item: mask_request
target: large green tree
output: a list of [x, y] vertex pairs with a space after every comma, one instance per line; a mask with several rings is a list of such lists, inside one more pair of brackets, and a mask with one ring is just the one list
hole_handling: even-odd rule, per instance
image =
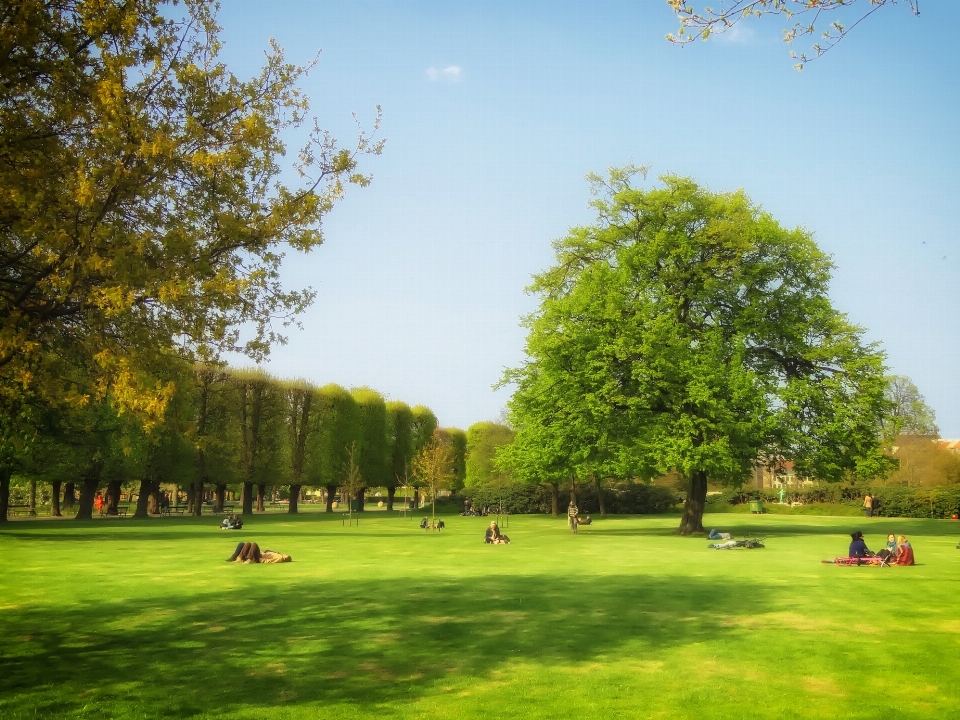
[[285, 408], [290, 464], [290, 487], [288, 513], [297, 513], [300, 492], [304, 482], [307, 457], [312, 448], [311, 435], [315, 428], [312, 415], [315, 411], [316, 388], [305, 381], [300, 380], [281, 383], [282, 392]]
[[466, 467], [467, 451], [467, 435], [463, 430], [453, 427], [440, 429], [444, 436], [449, 442], [453, 457], [451, 487], [454, 489], [462, 489], [465, 485], [467, 471]]
[[177, 348], [184, 355], [235, 349], [259, 358], [278, 337], [277, 321], [287, 321], [312, 300], [312, 292], [283, 289], [278, 275], [285, 248], [306, 252], [322, 243], [320, 223], [350, 183], [365, 185], [369, 179], [357, 172], [357, 155], [381, 151], [363, 132], [356, 146], [345, 150], [317, 126], [304, 137], [304, 149], [284, 168], [285, 140], [308, 119], [308, 101], [297, 85], [308, 69], [289, 63], [277, 45], [268, 50], [261, 73], [248, 80], [236, 78], [222, 62], [213, 2], [206, 0], [102, 0], [23, 0], [0, 5], [0, 359], [0, 393], [15, 394], [26, 385], [56, 395], [57, 353], [63, 343], [82, 358], [101, 391], [109, 390], [118, 406], [160, 416], [164, 399], [139, 372], [145, 358]]
[[359, 440], [356, 445], [357, 460], [363, 484], [355, 493], [359, 511], [364, 509], [364, 495], [366, 487], [388, 487], [391, 483], [392, 472], [390, 462], [391, 449], [389, 443], [387, 410], [383, 396], [372, 388], [363, 387], [354, 389], [352, 393], [357, 405], [360, 431]]
[[910, 378], [900, 375], [889, 375], [887, 381], [886, 396], [890, 405], [883, 422], [883, 430], [885, 441], [891, 444], [901, 435], [913, 435], [937, 438], [939, 434], [934, 411], [927, 403], [917, 387]]
[[[231, 371], [229, 378], [236, 391], [237, 402], [237, 414], [235, 418], [240, 430], [240, 464], [243, 487], [242, 512], [247, 515], [253, 512], [253, 491], [256, 486], [257, 512], [263, 512], [266, 484], [278, 485], [287, 483], [289, 463], [288, 454], [287, 408], [284, 401], [282, 387], [277, 380], [260, 368]], [[198, 495], [198, 504], [202, 497]]]
[[503, 470], [495, 465], [495, 456], [498, 448], [513, 442], [515, 433], [509, 426], [489, 421], [484, 421], [472, 424], [466, 432], [465, 486], [469, 487], [491, 481]]
[[592, 179], [598, 218], [594, 225], [575, 228], [555, 244], [556, 264], [536, 277], [532, 289], [541, 299], [540, 309], [528, 319], [527, 363], [505, 375], [517, 388], [509, 410], [518, 434], [555, 438], [554, 452], [566, 452], [571, 468], [602, 466], [604, 472], [648, 478], [675, 470], [689, 481], [680, 533], [700, 532], [708, 480], [737, 484], [747, 477], [758, 462], [795, 461], [798, 474], [830, 481], [854, 474], [872, 476], [885, 470], [877, 432], [886, 407], [883, 356], [877, 348], [862, 341], [862, 331], [833, 308], [827, 295], [832, 265], [804, 229], [786, 230], [740, 192], [713, 193], [685, 178], [664, 175], [661, 186], [642, 190], [630, 182], [641, 169], [629, 166]]
[[308, 484], [326, 487], [326, 511], [331, 512], [336, 489], [344, 483], [351, 456], [351, 448], [359, 442], [361, 437], [360, 414], [357, 402], [349, 391], [339, 385], [329, 384], [317, 390], [315, 410], [312, 414], [315, 428], [310, 437], [311, 450], [308, 454], [305, 470]]
[[388, 494], [387, 507], [388, 511], [392, 511], [397, 487], [406, 485], [409, 480], [414, 453], [413, 414], [410, 407], [402, 401], [391, 401], [386, 404], [390, 452], [390, 476], [387, 486]]

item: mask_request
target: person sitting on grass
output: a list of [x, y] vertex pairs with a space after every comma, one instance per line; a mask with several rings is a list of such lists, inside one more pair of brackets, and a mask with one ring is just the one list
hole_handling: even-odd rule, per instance
[[896, 552], [893, 563], [899, 566], [911, 566], [915, 565], [915, 561], [913, 549], [911, 543], [901, 534], [897, 539], [896, 548]]
[[584, 518], [579, 518], [578, 516], [577, 521], [578, 525], [588, 525], [592, 524], [592, 520], [590, 516], [588, 515]]
[[261, 551], [257, 543], [245, 542], [240, 542], [231, 557], [226, 560], [229, 562], [239, 562], [247, 564], [257, 563], [270, 564], [288, 562], [292, 561], [291, 556], [267, 549]]
[[226, 530], [238, 530], [242, 528], [243, 524], [241, 519], [235, 514], [225, 518], [224, 518], [219, 529]]
[[484, 542], [487, 544], [510, 544], [510, 539], [501, 533], [496, 521], [490, 523], [490, 525], [486, 531]]
[[871, 557], [875, 554], [867, 548], [861, 531], [857, 531], [851, 534], [851, 541], [848, 552], [848, 557], [855, 558], [866, 558]]
[[891, 561], [896, 554], [897, 548], [896, 536], [892, 533], [888, 535], [886, 544], [884, 548], [877, 552], [877, 556], [888, 562]]

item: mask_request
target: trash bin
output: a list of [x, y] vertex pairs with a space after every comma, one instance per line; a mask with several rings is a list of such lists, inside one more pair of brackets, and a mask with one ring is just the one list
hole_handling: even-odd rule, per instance
[[751, 500], [750, 503], [750, 513], [762, 514], [763, 510], [762, 501], [760, 500]]

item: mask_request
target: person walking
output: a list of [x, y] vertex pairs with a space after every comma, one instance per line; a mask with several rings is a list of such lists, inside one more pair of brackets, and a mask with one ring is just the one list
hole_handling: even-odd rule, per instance
[[571, 500], [568, 509], [568, 523], [573, 533], [576, 534], [578, 525], [578, 519], [577, 521], [579, 511], [573, 500]]
[[104, 513], [105, 502], [102, 493], [97, 492], [94, 502], [94, 506], [97, 511], [99, 516], [102, 516]]
[[873, 517], [873, 496], [869, 491], [864, 498], [863, 506], [865, 513], [866, 517]]

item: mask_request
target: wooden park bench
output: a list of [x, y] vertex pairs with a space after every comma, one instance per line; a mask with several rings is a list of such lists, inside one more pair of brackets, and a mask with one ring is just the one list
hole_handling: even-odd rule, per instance
[[12, 513], [15, 516], [22, 515], [30, 515], [31, 513], [30, 506], [26, 504], [12, 504], [8, 506], [8, 514]]

